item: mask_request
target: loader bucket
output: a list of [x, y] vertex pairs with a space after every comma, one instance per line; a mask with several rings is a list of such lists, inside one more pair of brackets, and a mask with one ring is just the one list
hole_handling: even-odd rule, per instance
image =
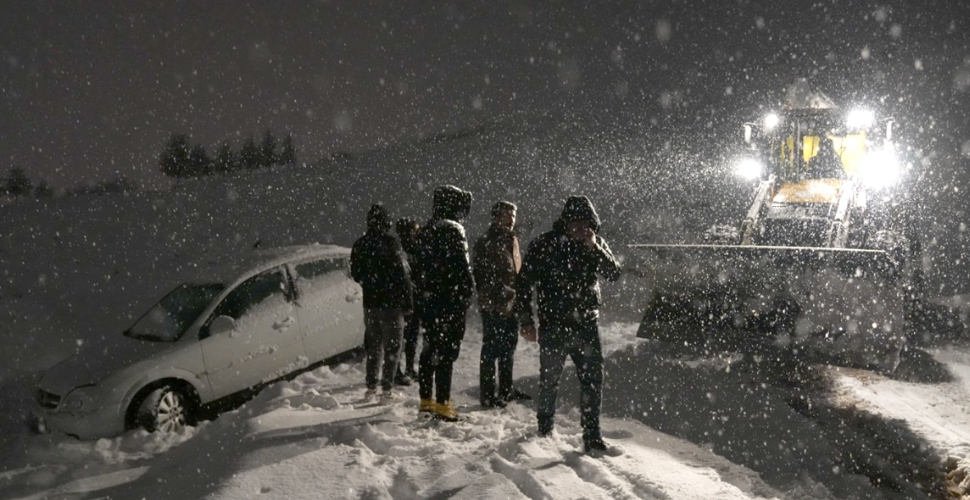
[[630, 245], [627, 254], [627, 288], [633, 288], [644, 312], [637, 336], [667, 341], [697, 343], [742, 350], [771, 345], [792, 348], [797, 352], [852, 366], [875, 367], [888, 371], [895, 370], [905, 340], [903, 299], [896, 261], [883, 251], [848, 249], [727, 245]]

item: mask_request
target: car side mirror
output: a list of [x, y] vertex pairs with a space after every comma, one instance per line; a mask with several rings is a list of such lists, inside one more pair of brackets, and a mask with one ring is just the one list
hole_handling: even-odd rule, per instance
[[209, 326], [209, 336], [216, 335], [230, 332], [235, 329], [236, 325], [235, 321], [231, 316], [221, 315], [213, 319], [213, 320]]

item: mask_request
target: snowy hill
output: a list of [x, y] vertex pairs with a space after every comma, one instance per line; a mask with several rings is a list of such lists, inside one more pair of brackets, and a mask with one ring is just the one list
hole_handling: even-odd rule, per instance
[[[944, 497], [948, 472], [970, 469], [970, 424], [962, 404], [970, 394], [970, 358], [961, 347], [931, 352], [895, 381], [865, 371], [806, 366], [780, 359], [754, 369], [735, 356], [682, 351], [635, 338], [635, 324], [607, 323], [603, 329], [608, 360], [604, 404], [606, 438], [625, 450], [620, 457], [595, 458], [581, 454], [575, 373], [564, 375], [560, 424], [552, 439], [536, 439], [533, 403], [514, 403], [502, 411], [477, 408], [478, 354], [482, 337], [474, 314], [456, 369], [455, 393], [467, 420], [454, 424], [435, 424], [417, 416], [416, 387], [405, 402], [384, 407], [363, 401], [363, 367], [358, 361], [320, 369], [271, 386], [242, 407], [179, 435], [150, 435], [138, 430], [117, 438], [84, 443], [59, 434], [31, 435], [24, 423], [32, 401], [33, 382], [43, 370], [83, 346], [120, 332], [169, 288], [193, 273], [192, 261], [239, 255], [254, 247], [316, 242], [349, 245], [363, 230], [364, 215], [371, 202], [383, 201], [395, 216], [428, 217], [432, 188], [450, 182], [475, 193], [468, 233], [475, 236], [485, 228], [489, 204], [502, 197], [518, 202], [525, 240], [549, 227], [567, 194], [590, 194], [604, 220], [604, 234], [622, 258], [625, 242], [687, 240], [719, 217], [734, 217], [744, 196], [714, 203], [712, 193], [737, 187], [701, 154], [650, 127], [619, 126], [602, 116], [577, 120], [568, 115], [525, 119], [345, 157], [330, 163], [186, 181], [171, 192], [61, 199], [2, 208], [0, 255], [0, 339], [7, 347], [0, 368], [0, 394], [5, 410], [0, 420], [0, 497], [5, 498], [272, 498], [885, 498]], [[535, 394], [538, 362], [537, 346], [522, 342], [516, 355], [519, 388]]]
[[683, 149], [663, 152], [647, 131], [562, 116], [524, 119], [355, 155], [315, 166], [281, 168], [185, 181], [170, 192], [144, 192], [126, 196], [84, 196], [4, 207], [0, 227], [0, 268], [6, 281], [0, 293], [0, 310], [16, 311], [0, 333], [0, 340], [15, 339], [17, 344], [41, 338], [48, 351], [42, 364], [16, 359], [13, 369], [38, 370], [74, 349], [73, 344], [118, 331], [181, 277], [192, 259], [243, 252], [259, 241], [262, 247], [315, 242], [348, 245], [364, 230], [364, 215], [372, 202], [384, 202], [394, 216], [408, 216], [424, 221], [430, 214], [430, 193], [437, 184], [453, 183], [473, 192], [475, 199], [468, 224], [469, 234], [479, 234], [487, 226], [489, 206], [500, 198], [518, 202], [524, 241], [549, 228], [566, 196], [580, 192], [591, 196], [604, 221], [603, 233], [617, 249], [632, 241], [670, 241], [699, 234], [718, 211], [731, 218], [741, 211], [687, 202], [705, 197], [722, 179], [716, 176], [702, 184], [701, 169], [686, 169]]

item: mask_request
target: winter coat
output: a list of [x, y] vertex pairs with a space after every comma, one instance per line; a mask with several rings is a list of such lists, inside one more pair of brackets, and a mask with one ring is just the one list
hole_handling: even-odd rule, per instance
[[559, 324], [566, 322], [597, 319], [601, 300], [599, 275], [612, 282], [619, 278], [621, 267], [603, 238], [594, 235], [595, 247], [591, 249], [582, 242], [572, 240], [566, 233], [566, 224], [572, 220], [584, 219], [592, 221], [594, 230], [599, 230], [600, 220], [591, 203], [584, 197], [571, 197], [568, 201], [562, 215], [551, 231], [544, 233], [530, 243], [516, 285], [515, 313], [521, 325], [532, 325], [534, 321], [532, 308], [533, 288], [535, 292], [539, 321], [543, 324]]
[[473, 248], [473, 265], [474, 277], [477, 287], [479, 308], [484, 311], [507, 315], [512, 313], [515, 294], [515, 279], [521, 268], [521, 259], [518, 240], [514, 233], [507, 229], [492, 225], [485, 234], [478, 239]]
[[400, 242], [406, 255], [412, 274], [412, 281], [417, 288], [419, 268], [418, 259], [419, 251], [416, 240], [416, 234], [418, 230], [414, 221], [410, 219], [403, 218], [397, 221], [396, 231]]
[[434, 191], [433, 214], [428, 223], [419, 231], [417, 244], [419, 253], [418, 261], [420, 266], [418, 299], [419, 303], [418, 308], [422, 315], [433, 317], [443, 312], [465, 311], [470, 305], [475, 286], [469, 259], [467, 239], [465, 231], [460, 222], [467, 214], [471, 204], [471, 194], [453, 186], [441, 186]]
[[351, 254], [351, 276], [363, 289], [363, 308], [397, 308], [407, 311], [413, 310], [413, 288], [410, 268], [403, 250], [397, 238], [389, 232], [390, 226], [385, 214], [372, 215], [375, 211], [383, 212], [382, 207], [379, 211], [376, 204], [368, 215], [368, 231], [354, 243]]

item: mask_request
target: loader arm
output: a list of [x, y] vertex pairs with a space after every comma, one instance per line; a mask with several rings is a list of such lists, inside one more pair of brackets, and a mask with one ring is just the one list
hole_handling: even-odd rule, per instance
[[847, 245], [848, 234], [850, 227], [850, 219], [852, 202], [855, 195], [855, 181], [851, 180], [846, 180], [842, 184], [840, 197], [826, 239], [826, 246], [832, 248], [845, 248]]
[[772, 192], [772, 187], [775, 183], [776, 176], [770, 175], [767, 180], [761, 181], [756, 189], [753, 202], [741, 224], [740, 237], [740, 244], [745, 245], [749, 245], [753, 244], [753, 239], [757, 230], [760, 226], [760, 222], [765, 206], [770, 200]]

